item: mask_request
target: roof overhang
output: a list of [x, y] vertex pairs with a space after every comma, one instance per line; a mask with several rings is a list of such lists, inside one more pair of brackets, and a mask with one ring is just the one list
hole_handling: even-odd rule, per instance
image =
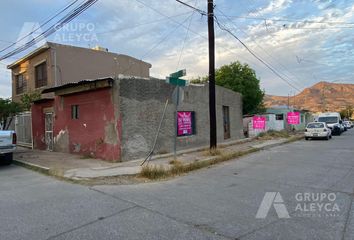
[[108, 78], [97, 79], [93, 80], [83, 80], [79, 82], [75, 83], [70, 83], [63, 85], [42, 90], [42, 94], [47, 93], [53, 92], [58, 96], [68, 95], [77, 93], [82, 92], [96, 90], [96, 89], [109, 88], [113, 86], [113, 78], [108, 77]]
[[47, 43], [42, 46], [31, 52], [26, 55], [18, 60], [7, 66], [8, 69], [12, 69], [16, 67], [27, 60], [36, 56], [43, 52], [44, 52], [49, 49], [50, 49], [50, 45], [51, 44]]

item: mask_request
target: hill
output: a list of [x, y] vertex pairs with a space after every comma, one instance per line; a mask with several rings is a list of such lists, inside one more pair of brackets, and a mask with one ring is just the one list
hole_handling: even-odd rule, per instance
[[349, 106], [354, 106], [354, 84], [331, 83], [327, 82], [320, 82], [310, 87], [305, 89], [300, 93], [294, 96], [283, 96], [265, 95], [264, 102], [266, 107], [270, 107], [276, 105], [287, 105], [294, 106], [297, 108], [309, 110], [313, 112], [330, 111], [339, 111]]

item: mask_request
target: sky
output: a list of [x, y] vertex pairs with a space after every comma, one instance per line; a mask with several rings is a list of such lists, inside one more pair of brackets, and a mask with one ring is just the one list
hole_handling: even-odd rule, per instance
[[[354, 65], [354, 1], [328, 0], [214, 0], [216, 17], [223, 28], [229, 30], [233, 35], [221, 29], [215, 24], [216, 68], [238, 60], [254, 69], [266, 94], [281, 95], [292, 95], [320, 81], [354, 83], [353, 73]], [[84, 47], [93, 47], [97, 45], [107, 48], [112, 52], [129, 55], [153, 64], [150, 73], [152, 77], [164, 78], [174, 71], [181, 69], [187, 69], [187, 79], [208, 75], [208, 42], [207, 17], [174, 0], [98, 0], [98, 2], [67, 25], [45, 39], [53, 42]], [[0, 0], [0, 56], [25, 43], [52, 25], [64, 15], [60, 15], [44, 26], [40, 26], [74, 0], [51, 1], [47, 0]], [[5, 67], [45, 42], [41, 42], [27, 50], [0, 62], [0, 97], [11, 97], [11, 72]], [[183, 0], [187, 3], [203, 11], [207, 9], [207, 0]], [[14, 42], [18, 42], [13, 47], [3, 50]], [[17, 41], [34, 30], [29, 37]], [[245, 46], [260, 59], [253, 56]], [[242, 41], [243, 45], [233, 36], [235, 36]], [[75, 6], [83, 0], [75, 2]]]

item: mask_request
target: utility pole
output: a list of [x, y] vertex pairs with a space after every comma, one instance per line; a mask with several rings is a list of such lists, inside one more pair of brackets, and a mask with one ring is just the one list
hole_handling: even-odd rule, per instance
[[289, 110], [290, 105], [289, 107], [290, 103], [290, 94], [288, 92], [288, 100], [287, 107]]
[[213, 9], [214, 7], [213, 0], [207, 0], [208, 18], [208, 32], [209, 54], [209, 107], [210, 129], [210, 149], [217, 147], [217, 139], [216, 118], [216, 111], [215, 88], [215, 45], [214, 22], [214, 16]]

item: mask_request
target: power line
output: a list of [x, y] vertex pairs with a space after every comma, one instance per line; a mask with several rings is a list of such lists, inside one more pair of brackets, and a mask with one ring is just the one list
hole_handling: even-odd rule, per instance
[[172, 35], [172, 33], [176, 31], [179, 27], [183, 25], [183, 23], [187, 22], [187, 20], [191, 17], [187, 17], [189, 18], [186, 18], [183, 22], [176, 26], [176, 28], [175, 28], [170, 31], [156, 44], [147, 51], [141, 58], [143, 58], [150, 54], [151, 52], [163, 42]]
[[44, 39], [55, 32], [61, 28], [66, 24], [70, 22], [98, 1], [99, 0], [88, 0], [83, 3], [67, 14], [62, 18], [42, 33], [25, 44], [0, 57], [0, 61], [10, 57], [19, 53], [27, 49], [35, 44], [40, 41]]
[[246, 19], [255, 20], [265, 21], [282, 22], [287, 22], [306, 23], [323, 24], [327, 24], [346, 25], [354, 25], [354, 22], [347, 22], [329, 21], [318, 21], [303, 19], [287, 19], [283, 18], [279, 19], [270, 18], [258, 17], [238, 16], [227, 15], [227, 17], [232, 18]]
[[[206, 40], [208, 40], [208, 38], [207, 37], [202, 35], [197, 32], [190, 29], [189, 31], [202, 38]], [[222, 45], [218, 46], [229, 52], [233, 54], [237, 54], [238, 53], [234, 51], [225, 47]], [[199, 14], [201, 12], [202, 12], [201, 16], [203, 16], [207, 14], [206, 12], [200, 9], [198, 9]], [[188, 7], [194, 8], [196, 7], [191, 6], [188, 4], [183, 4]], [[246, 60], [255, 64], [257, 63], [255, 63], [250, 60]], [[184, 3], [186, 3], [185, 1]]]
[[[293, 73], [288, 70], [287, 69], [284, 65], [280, 63], [281, 66], [292, 75], [293, 75], [297, 83], [300, 83], [301, 86], [305, 86], [301, 83], [303, 82], [298, 78], [296, 74]], [[278, 40], [269, 33], [266, 22], [265, 23], [266, 27], [266, 31], [271, 38], [279, 44], [280, 44]], [[257, 10], [255, 10], [256, 14], [262, 17], [264, 16]], [[293, 50], [289, 49], [296, 57], [297, 55]], [[249, 8], [247, 9], [250, 11], [252, 11]], [[252, 0], [253, 4], [255, 2]]]
[[[275, 59], [274, 58], [268, 51], [261, 46], [254, 40], [250, 39], [262, 50], [275, 62], [281, 66], [284, 70], [288, 72], [296, 78], [297, 78], [295, 74], [289, 71], [286, 66], [285, 67], [282, 63]], [[246, 35], [250, 37], [246, 32], [236, 26], [231, 20], [231, 19], [226, 16], [220, 9], [216, 8], [216, 10], [228, 19], [235, 27], [241, 31]], [[282, 74], [287, 78], [290, 80], [292, 80], [292, 78], [283, 72]], [[298, 82], [301, 84], [296, 84], [299, 86], [304, 87], [303, 86], [300, 81]], [[272, 64], [268, 63], [271, 67], [275, 68]]]
[[29, 36], [35, 32], [40, 29], [55, 18], [56, 17], [65, 11], [77, 2], [79, 0], [75, 0], [69, 4], [63, 9], [57, 13], [53, 16], [51, 17], [42, 24], [40, 26], [29, 33], [27, 35], [23, 36], [15, 42], [14, 42], [8, 46], [0, 50], [0, 52], [2, 52], [14, 46], [22, 40]]
[[[247, 45], [242, 42], [239, 38], [228, 29], [221, 25], [216, 16], [214, 16], [216, 22], [220, 29], [226, 31], [239, 41], [246, 49], [249, 53], [250, 53], [258, 60], [262, 63], [275, 74], [281, 79], [287, 83], [290, 86], [299, 91], [301, 91], [300, 89], [295, 86], [286, 79], [279, 74], [275, 69], [259, 57], [250, 49], [249, 49]], [[185, 6], [195, 9], [196, 8], [187, 4], [183, 3]], [[205, 13], [203, 10], [198, 9], [198, 12], [202, 12]], [[178, 2], [182, 3], [180, 0], [175, 0]]]
[[[169, 19], [171, 21], [179, 25], [181, 24], [181, 23], [176, 20], [170, 16], [169, 16], [165, 14], [145, 3], [139, 0], [135, 0], [140, 3], [146, 7], [149, 8], [154, 11], [160, 15], [165, 17]], [[207, 37], [203, 35], [198, 32], [194, 31], [193, 29], [189, 29], [189, 33], [190, 32], [206, 40], [208, 40], [208, 38]], [[233, 54], [238, 54], [235, 51], [225, 47], [222, 45], [220, 45], [220, 49], [221, 48]], [[182, 24], [181, 26], [182, 27], [186, 29], [188, 29], [188, 27]], [[252, 60], [248, 60], [248, 61], [253, 63], [253, 61]], [[254, 64], [257, 64], [259, 62], [254, 62]]]
[[204, 11], [188, 4], [179, 0], [175, 0], [178, 2], [190, 8], [191, 8], [199, 13], [203, 16], [207, 16], [207, 13]]
[[191, 5], [186, 3], [187, 2], [183, 2], [180, 0], [175, 0], [178, 2], [196, 11], [202, 15], [203, 16], [207, 16], [208, 14], [206, 11], [199, 9]]
[[[177, 24], [181, 24], [180, 23], [170, 16], [167, 15], [161, 12], [147, 4], [140, 0], [135, 0], [140, 3], [146, 7], [147, 7], [159, 14], [167, 18], [171, 21]], [[189, 31], [195, 33], [195, 34], [207, 39], [208, 38], [204, 36], [195, 31], [194, 32], [191, 28]], [[188, 29], [188, 27], [184, 25], [181, 25], [183, 28]]]
[[[165, 34], [162, 39], [153, 46], [140, 57], [141, 60], [152, 53], [154, 49], [155, 49], [161, 44], [168, 38], [172, 35], [172, 33], [176, 31], [179, 27], [183, 26], [184, 23], [188, 21], [188, 18], [189, 20], [191, 16], [188, 16], [182, 23], [178, 23], [178, 25], [173, 29]], [[127, 67], [123, 72], [122, 70], [122, 74], [124, 74], [132, 68], [133, 66], [131, 63], [129, 67]]]
[[[190, 19], [187, 31], [186, 32], [185, 38], [184, 38], [180, 52], [177, 64], [176, 71], [178, 70], [181, 59], [185, 45], [186, 41], [187, 40], [189, 31], [191, 24], [195, 11], [193, 11], [190, 17]], [[196, 5], [197, 0], [195, 2]]]
[[289, 30], [299, 30], [297, 29], [302, 30], [320, 30], [337, 29], [353, 29], [354, 27], [354, 26], [350, 27], [349, 26], [347, 27], [302, 27], [292, 26], [288, 27], [287, 25], [282, 25], [283, 28]]
[[[153, 21], [141, 23], [139, 24], [129, 26], [122, 28], [118, 28], [105, 31], [96, 33], [96, 35], [105, 34], [109, 33], [122, 31], [127, 30], [128, 30], [142, 26], [160, 22], [165, 21], [169, 18], [165, 17]], [[170, 16], [171, 18], [173, 17], [177, 17], [186, 15], [191, 13], [194, 11], [189, 11], [187, 12]]]
[[257, 59], [264, 65], [269, 69], [276, 75], [290, 86], [300, 92], [301, 90], [295, 86], [282, 76], [272, 67], [262, 59], [258, 56], [241, 40], [233, 33], [219, 22], [216, 16], [215, 15], [215, 19], [217, 24], [220, 29], [227, 32], [231, 35], [242, 44], [247, 51]]

